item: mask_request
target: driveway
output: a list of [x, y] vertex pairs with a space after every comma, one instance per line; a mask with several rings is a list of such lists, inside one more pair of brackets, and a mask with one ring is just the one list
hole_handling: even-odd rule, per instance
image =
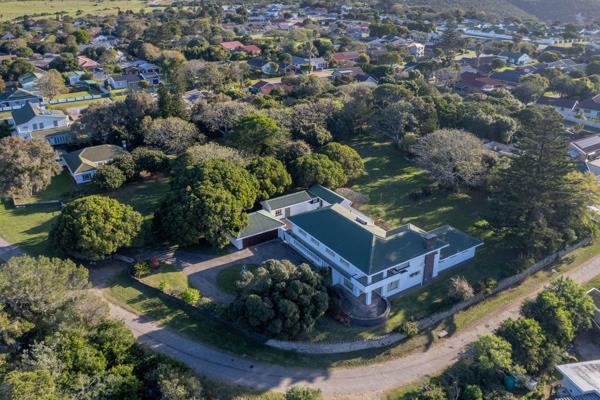
[[[200, 290], [202, 294], [210, 298], [214, 301], [222, 303], [231, 303], [234, 299], [233, 295], [223, 292], [216, 284], [216, 278], [220, 271], [236, 264], [259, 264], [270, 259], [288, 259], [293, 263], [298, 264], [305, 261], [300, 255], [280, 240], [274, 240], [224, 255], [207, 258], [195, 263], [182, 263], [183, 258], [179, 257], [177, 264], [182, 267], [182, 272], [188, 279], [190, 285]], [[189, 260], [191, 255], [185, 253], [184, 257]]]

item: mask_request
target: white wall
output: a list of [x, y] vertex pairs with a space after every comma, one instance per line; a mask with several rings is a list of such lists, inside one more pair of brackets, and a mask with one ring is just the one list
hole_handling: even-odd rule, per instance
[[458, 264], [468, 260], [474, 257], [475, 255], [476, 248], [474, 247], [461, 252], [447, 258], [439, 260], [437, 264], [434, 269], [434, 277], [438, 275], [441, 272]]
[[[17, 125], [17, 132], [22, 133], [26, 132], [30, 132], [38, 130], [49, 129], [56, 127], [67, 126], [67, 120], [66, 116], [62, 117], [38, 116], [33, 118], [25, 124]], [[58, 125], [54, 125], [54, 121], [56, 121]], [[36, 124], [36, 129], [34, 129], [34, 124]], [[43, 122], [43, 128], [41, 125]]]
[[[269, 211], [272, 216], [277, 219], [282, 219], [286, 217], [286, 212], [284, 211], [288, 208], [291, 210], [289, 216], [292, 216], [308, 212], [320, 208], [319, 202], [316, 202], [312, 205], [309, 200], [305, 202], [296, 204], [288, 207], [277, 209], [273, 209]], [[278, 210], [282, 211], [280, 215], [276, 215], [277, 211]]]

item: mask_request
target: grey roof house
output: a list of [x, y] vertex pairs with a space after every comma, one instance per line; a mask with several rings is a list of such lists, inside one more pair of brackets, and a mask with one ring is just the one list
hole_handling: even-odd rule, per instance
[[62, 161], [77, 184], [81, 184], [90, 182], [95, 174], [99, 166], [107, 164], [120, 156], [129, 153], [121, 147], [113, 145], [108, 144], [96, 146], [88, 147], [62, 155]]

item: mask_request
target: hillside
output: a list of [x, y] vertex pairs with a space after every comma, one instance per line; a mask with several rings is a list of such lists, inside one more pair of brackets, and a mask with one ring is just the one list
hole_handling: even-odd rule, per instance
[[564, 21], [576, 21], [578, 14], [587, 19], [600, 17], [600, 0], [405, 0], [406, 4], [417, 5], [430, 6], [437, 10], [452, 8], [459, 8], [469, 11], [482, 11], [503, 17], [514, 16], [523, 18], [532, 17], [536, 17], [542, 20], [549, 21], [559, 20]]

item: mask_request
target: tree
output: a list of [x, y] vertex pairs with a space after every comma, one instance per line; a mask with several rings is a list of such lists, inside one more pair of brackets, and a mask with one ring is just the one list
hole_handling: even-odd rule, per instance
[[136, 163], [133, 156], [128, 153], [119, 156], [112, 161], [110, 165], [114, 166], [120, 170], [125, 178], [126, 181], [130, 181], [136, 178], [137, 174]]
[[166, 86], [161, 84], [158, 90], [158, 111], [161, 117], [165, 118], [174, 117], [184, 119], [188, 119], [188, 112], [183, 101], [182, 94], [180, 91], [168, 89]]
[[509, 318], [508, 320], [504, 321], [498, 330], [497, 335], [503, 338], [511, 344], [512, 348], [513, 360], [518, 364], [525, 368], [529, 373], [534, 374], [538, 373], [544, 362], [546, 350], [546, 339], [541, 326], [536, 320], [532, 319], [521, 318], [514, 320]]
[[481, 141], [468, 132], [457, 130], [438, 130], [418, 140], [411, 148], [411, 152], [415, 155], [417, 164], [428, 170], [431, 177], [445, 187], [452, 189], [457, 189], [461, 187], [476, 187], [481, 185], [488, 169], [486, 162], [487, 153]]
[[25, 371], [20, 371], [16, 370], [8, 373], [4, 378], [2, 387], [0, 387], [0, 397], [7, 400], [59, 400], [60, 398], [56, 391], [56, 386], [54, 380], [50, 371], [45, 370]]
[[572, 342], [575, 336], [575, 330], [569, 312], [564, 306], [560, 298], [552, 291], [546, 290], [541, 293], [533, 300], [526, 302], [523, 307], [522, 314], [526, 317], [536, 320], [540, 325], [549, 341], [564, 349], [568, 343]]
[[365, 173], [364, 162], [358, 153], [352, 147], [335, 142], [327, 144], [319, 150], [319, 152], [326, 155], [331, 160], [340, 164], [348, 179], [355, 179], [361, 176]]
[[141, 230], [142, 216], [130, 206], [122, 204], [116, 200], [103, 196], [94, 195], [76, 199], [66, 205], [62, 210], [50, 232], [50, 243], [58, 249], [73, 256], [94, 260], [103, 258], [114, 253], [121, 247], [130, 245]]
[[415, 113], [414, 106], [408, 101], [404, 100], [392, 103], [385, 107], [381, 112], [377, 114], [376, 125], [381, 132], [393, 139], [396, 144], [400, 142], [406, 133], [413, 131], [416, 127], [418, 123]]
[[169, 159], [167, 155], [160, 150], [144, 147], [139, 147], [134, 149], [131, 154], [135, 163], [135, 169], [137, 173], [144, 171], [152, 174], [165, 171], [169, 166]]
[[226, 138], [228, 144], [242, 151], [257, 155], [271, 155], [275, 153], [276, 148], [283, 138], [283, 134], [275, 121], [261, 114], [251, 114], [240, 118], [237, 122], [231, 134]]
[[88, 282], [88, 271], [83, 267], [77, 265], [71, 261], [45, 257], [18, 256], [13, 257], [0, 268], [0, 303], [10, 308], [11, 312], [18, 316], [32, 316], [43, 319], [48, 318], [48, 314], [54, 313], [73, 297], [76, 291], [86, 289]]
[[211, 136], [223, 136], [227, 137], [233, 129], [240, 118], [255, 112], [255, 108], [244, 102], [230, 101], [220, 102], [204, 104], [200, 104], [194, 112], [193, 120], [208, 132]]
[[242, 274], [242, 278], [236, 284], [240, 294], [231, 306], [231, 312], [239, 319], [249, 324], [253, 329], [276, 337], [293, 338], [311, 331], [317, 321], [327, 310], [329, 301], [322, 277], [307, 264], [294, 265], [287, 260], [270, 260], [262, 264], [255, 272], [246, 271]]
[[280, 161], [272, 157], [259, 157], [251, 162], [248, 166], [249, 172], [258, 180], [259, 189], [258, 200], [265, 200], [270, 198], [277, 194], [282, 194], [291, 186], [292, 182], [291, 176], [287, 171], [284, 164]]
[[225, 160], [238, 165], [245, 165], [248, 161], [239, 150], [229, 147], [220, 145], [214, 142], [209, 142], [202, 145], [195, 145], [190, 147], [182, 154], [178, 157], [175, 163], [175, 169], [179, 170], [208, 161], [216, 159]]
[[103, 165], [98, 168], [92, 180], [95, 185], [104, 190], [114, 190], [119, 188], [125, 183], [126, 179], [124, 174], [117, 166], [113, 165]]
[[65, 93], [67, 90], [65, 86], [64, 80], [61, 74], [57, 70], [51, 69], [41, 77], [38, 81], [38, 87], [43, 96], [49, 99], [52, 99], [61, 94]]
[[586, 74], [589, 75], [600, 75], [600, 60], [595, 60], [587, 64], [586, 69]]
[[309, 187], [316, 184], [320, 184], [333, 189], [343, 186], [347, 182], [348, 178], [340, 164], [332, 160], [327, 156], [323, 154], [309, 154], [298, 157], [291, 164], [291, 171], [294, 182], [301, 187]]
[[200, 133], [195, 125], [177, 117], [168, 117], [153, 120], [148, 124], [144, 139], [145, 143], [163, 148], [168, 152], [173, 153], [181, 153], [194, 144], [205, 142], [205, 137]]
[[205, 398], [201, 383], [191, 371], [180, 367], [172, 366], [166, 364], [162, 364], [157, 371], [158, 379], [158, 384], [161, 395], [161, 400], [199, 400]]
[[464, 39], [458, 30], [456, 24], [452, 22], [453, 23], [448, 23], [438, 42], [438, 47], [443, 50], [444, 59], [446, 66], [453, 62], [455, 57], [456, 53], [464, 47], [466, 43]]
[[491, 187], [491, 211], [489, 220], [495, 232], [505, 238], [509, 244], [526, 254], [535, 256], [558, 250], [567, 244], [595, 234], [596, 228], [592, 221], [589, 206], [597, 203], [599, 194], [597, 187], [592, 184], [592, 177], [575, 172], [575, 165], [567, 154], [568, 142], [563, 126], [562, 116], [550, 107], [539, 108], [529, 107], [520, 113], [521, 128], [520, 151], [512, 160], [508, 167], [498, 169], [494, 175]]
[[293, 386], [287, 390], [284, 396], [285, 400], [320, 400], [322, 396], [321, 395], [321, 391], [317, 389], [313, 389], [305, 387]]
[[487, 334], [480, 337], [474, 342], [467, 346], [466, 355], [462, 357], [470, 366], [475, 373], [480, 382], [487, 384], [497, 383], [502, 375], [501, 371], [509, 373], [519, 369], [513, 365], [512, 354], [512, 348], [509, 342], [495, 335]]
[[0, 139], [0, 196], [17, 196], [30, 197], [35, 192], [43, 190], [50, 184], [52, 177], [56, 175], [61, 171], [61, 167], [55, 160], [56, 156], [54, 151], [47, 141], [25, 140], [17, 136], [11, 136]]

